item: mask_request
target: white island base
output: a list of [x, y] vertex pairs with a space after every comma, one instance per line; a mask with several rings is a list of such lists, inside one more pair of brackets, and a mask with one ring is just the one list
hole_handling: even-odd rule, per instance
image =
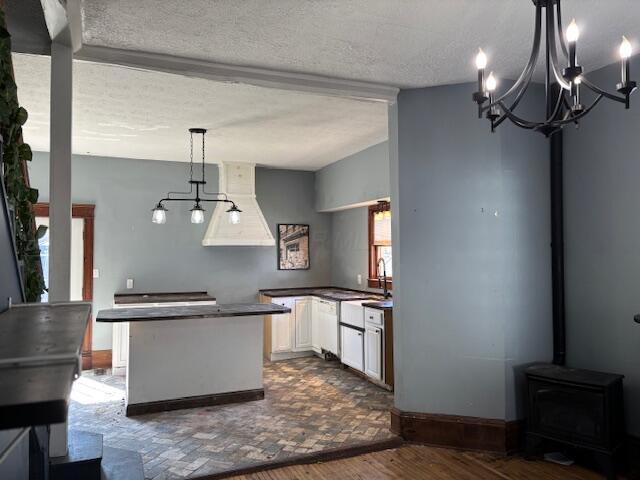
[[[97, 320], [103, 322], [118, 322], [129, 321], [129, 346], [126, 376], [126, 415], [130, 416], [161, 411], [264, 399], [263, 380], [263, 314], [283, 313], [282, 306], [257, 305], [182, 307], [118, 309], [100, 311]], [[175, 317], [170, 316], [174, 308]]]
[[261, 399], [264, 397], [262, 348], [263, 316], [194, 319], [169, 321], [131, 322], [126, 383], [127, 416], [165, 410]]

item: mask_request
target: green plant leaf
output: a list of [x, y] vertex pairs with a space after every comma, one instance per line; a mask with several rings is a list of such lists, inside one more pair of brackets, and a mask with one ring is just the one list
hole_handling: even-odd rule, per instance
[[16, 113], [16, 117], [15, 119], [16, 123], [20, 125], [21, 126], [25, 124], [28, 118], [28, 114], [26, 110], [22, 107], [19, 107]]
[[43, 238], [45, 235], [48, 229], [49, 228], [45, 225], [39, 225], [37, 229], [36, 236], [39, 239]]
[[37, 203], [38, 197], [39, 194], [38, 189], [33, 188], [29, 188], [28, 191], [28, 201], [33, 204], [33, 203]]
[[1, 161], [4, 168], [4, 179], [7, 195], [7, 201], [12, 211], [16, 246], [25, 288], [25, 299], [30, 302], [38, 301], [45, 287], [42, 271], [38, 241], [46, 232], [46, 226], [36, 227], [32, 203], [37, 202], [38, 190], [29, 187], [25, 173], [24, 162], [32, 159], [33, 154], [30, 147], [21, 141], [22, 126], [28, 119], [28, 112], [18, 104], [17, 89], [13, 76], [10, 35], [6, 28], [4, 12], [0, 7], [0, 132], [5, 143]]
[[33, 157], [32, 151], [29, 145], [23, 143], [18, 147], [19, 151], [19, 158], [22, 160], [27, 161], [31, 161]]

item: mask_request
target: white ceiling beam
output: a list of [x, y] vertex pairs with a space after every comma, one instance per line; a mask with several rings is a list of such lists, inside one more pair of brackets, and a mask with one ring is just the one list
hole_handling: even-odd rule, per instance
[[75, 55], [76, 59], [105, 63], [207, 79], [220, 82], [239, 83], [263, 87], [317, 94], [352, 98], [362, 100], [395, 103], [399, 88], [373, 83], [341, 79], [302, 73], [286, 72], [255, 67], [229, 65], [194, 59], [169, 55], [120, 49], [94, 45], [83, 44], [81, 49]]
[[82, 38], [81, 15], [81, 0], [69, 0], [65, 1], [57, 0], [40, 0], [50, 38], [54, 42], [72, 47], [72, 51], [77, 51], [81, 46]]

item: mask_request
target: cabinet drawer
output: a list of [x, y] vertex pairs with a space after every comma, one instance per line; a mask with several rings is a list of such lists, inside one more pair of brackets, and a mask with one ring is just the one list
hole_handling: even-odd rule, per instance
[[384, 326], [384, 311], [367, 307], [365, 309], [365, 322], [369, 324], [380, 326]]

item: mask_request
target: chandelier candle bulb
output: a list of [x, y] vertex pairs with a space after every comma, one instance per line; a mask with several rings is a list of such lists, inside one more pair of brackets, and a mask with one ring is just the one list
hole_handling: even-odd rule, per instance
[[480, 48], [476, 57], [476, 64], [478, 71], [478, 89], [481, 93], [485, 90], [484, 81], [484, 75], [485, 69], [487, 65], [487, 59], [486, 55], [481, 48]]
[[488, 98], [486, 94], [485, 77], [485, 70], [487, 63], [487, 57], [481, 48], [479, 48], [475, 61], [477, 69], [478, 81], [478, 90], [474, 92], [472, 97], [478, 106], [478, 118], [482, 118], [483, 109], [482, 106]]
[[622, 61], [622, 83], [625, 84], [627, 83], [630, 77], [630, 59], [632, 52], [632, 48], [630, 43], [627, 38], [623, 36], [623, 39], [619, 50]]
[[574, 18], [567, 29], [566, 36], [569, 46], [569, 67], [575, 67], [577, 63], [576, 56], [576, 49], [577, 41], [580, 35], [579, 28], [576, 23]]
[[[490, 106], [495, 100], [494, 93], [497, 87], [497, 80], [491, 71], [486, 80], [486, 88], [489, 93], [488, 97]], [[491, 106], [487, 112], [487, 116], [492, 122], [499, 118], [500, 114], [497, 106]]]
[[497, 81], [493, 73], [494, 72], [491, 72], [488, 77], [486, 81], [486, 88], [491, 94], [497, 87]]

